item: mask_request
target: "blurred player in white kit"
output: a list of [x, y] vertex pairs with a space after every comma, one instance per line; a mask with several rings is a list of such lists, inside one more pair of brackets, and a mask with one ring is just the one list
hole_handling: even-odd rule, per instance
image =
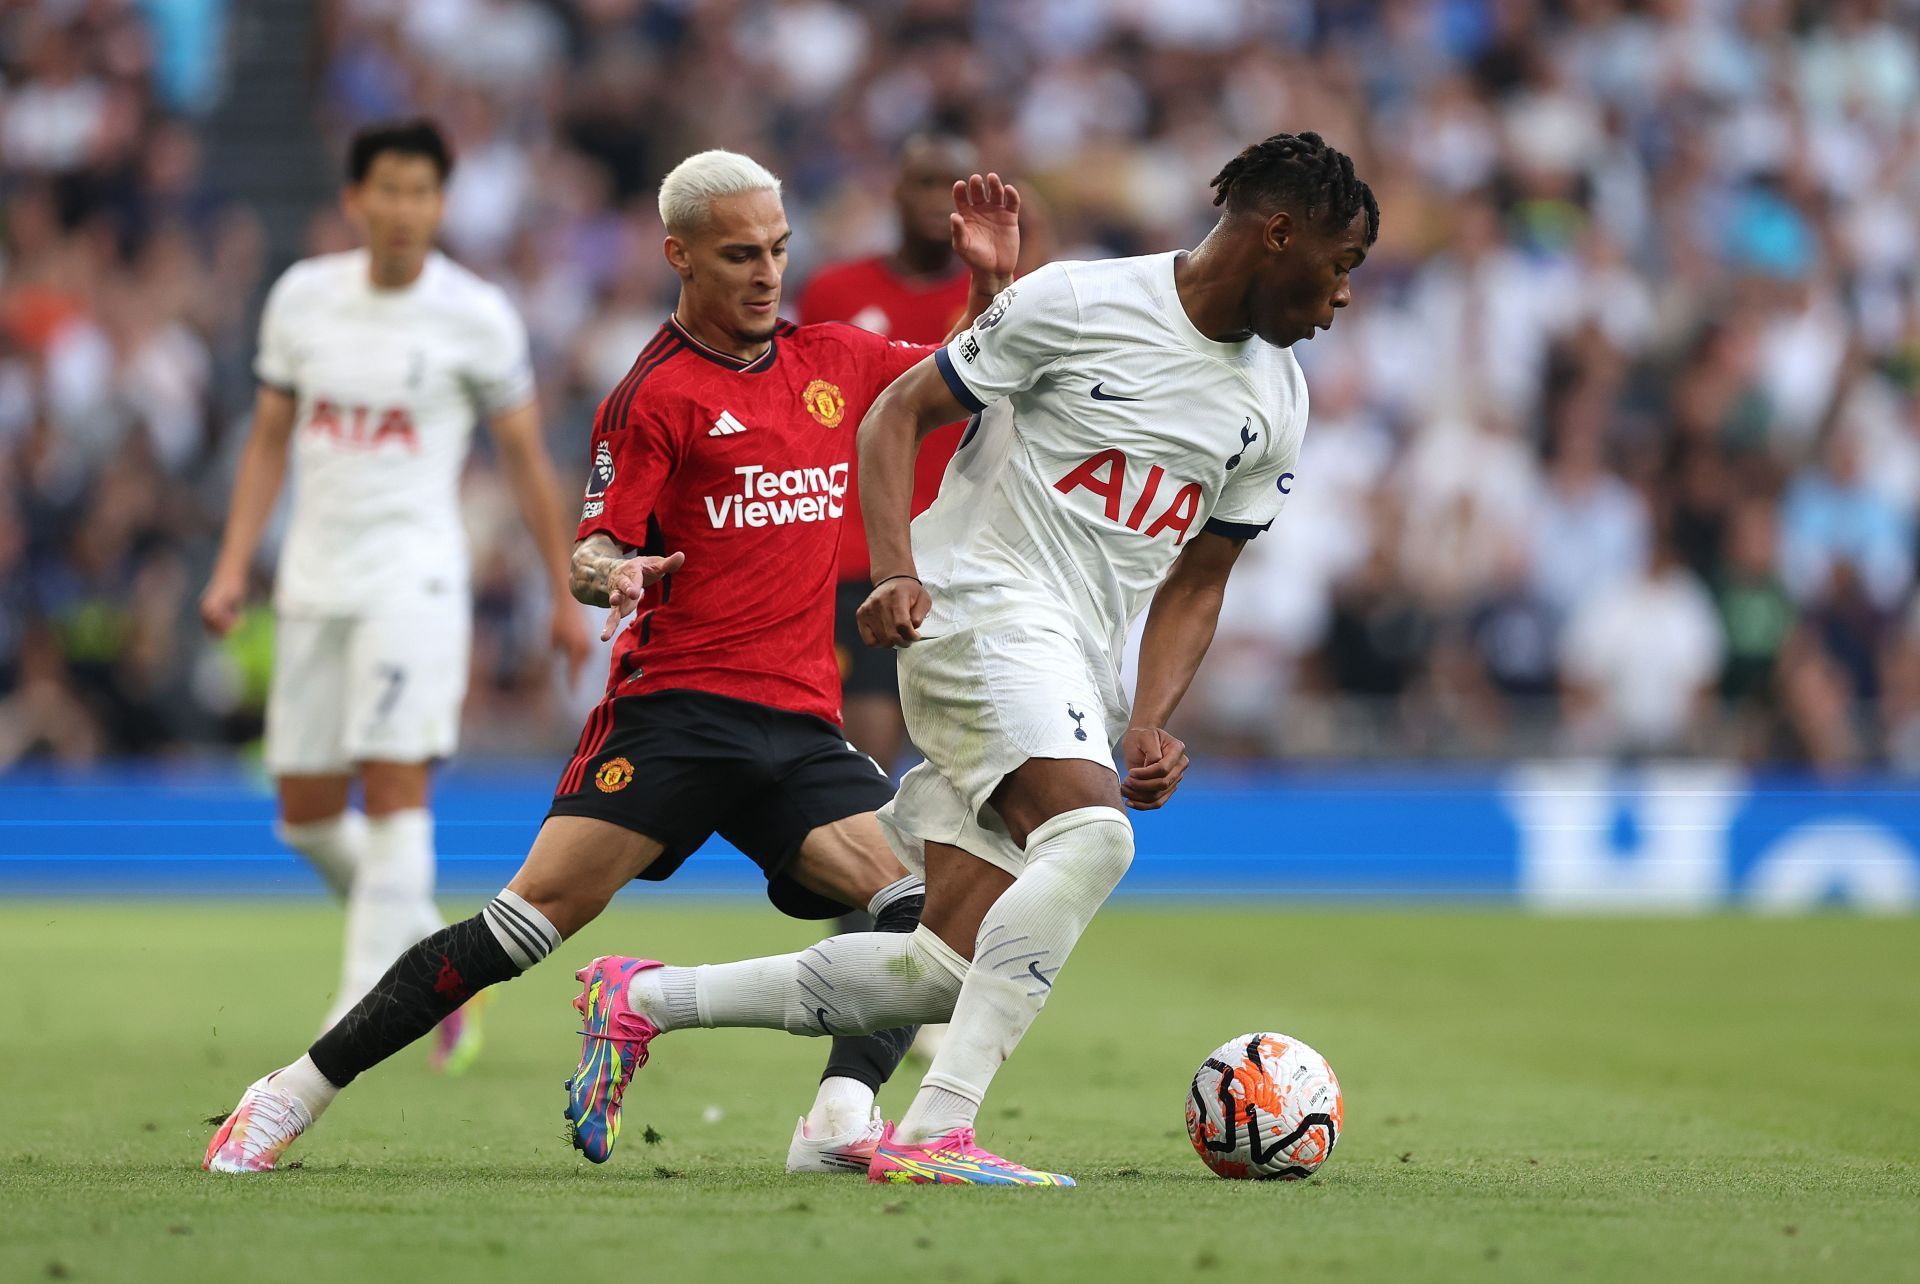
[[[433, 820], [428, 805], [430, 765], [454, 751], [468, 676], [471, 620], [470, 568], [456, 491], [476, 420], [484, 418], [551, 587], [551, 641], [576, 676], [591, 646], [568, 588], [569, 531], [542, 436], [524, 325], [503, 293], [433, 249], [452, 161], [446, 144], [431, 122], [374, 125], [356, 135], [349, 149], [344, 207], [365, 235], [367, 248], [298, 261], [276, 282], [265, 305], [255, 369], [259, 382], [252, 431], [240, 461], [220, 550], [199, 610], [216, 636], [232, 628], [246, 599], [249, 568], [284, 481], [290, 452], [296, 462], [290, 516], [275, 582], [275, 661], [266, 718], [266, 763], [277, 781], [280, 838], [306, 857], [349, 906], [342, 976], [324, 1025], [330, 1026], [370, 989], [401, 951], [443, 925], [434, 904]], [[436, 1066], [457, 1073], [479, 1048], [478, 1024], [466, 1008], [443, 1021], [433, 1054]], [[351, 805], [357, 779], [365, 811]]]

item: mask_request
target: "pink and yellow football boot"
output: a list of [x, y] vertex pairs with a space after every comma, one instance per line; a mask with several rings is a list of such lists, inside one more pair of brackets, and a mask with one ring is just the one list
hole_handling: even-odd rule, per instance
[[251, 1084], [232, 1113], [222, 1123], [210, 1143], [202, 1164], [203, 1170], [225, 1173], [252, 1173], [273, 1171], [283, 1153], [313, 1122], [305, 1105], [290, 1095], [273, 1089], [270, 1075]]
[[570, 1142], [593, 1162], [604, 1163], [610, 1156], [619, 1134], [621, 1102], [633, 1075], [647, 1061], [649, 1043], [660, 1031], [649, 1018], [628, 1006], [628, 985], [635, 973], [664, 966], [658, 961], [604, 955], [575, 974], [585, 985], [574, 1005], [584, 1019], [584, 1044], [579, 1066], [567, 1083], [569, 1098], [565, 1112]]
[[959, 1128], [918, 1145], [896, 1141], [894, 1125], [888, 1124], [879, 1140], [868, 1172], [871, 1183], [934, 1184], [972, 1184], [1074, 1187], [1076, 1182], [1067, 1175], [1036, 1171], [1000, 1157], [977, 1146], [973, 1128]]

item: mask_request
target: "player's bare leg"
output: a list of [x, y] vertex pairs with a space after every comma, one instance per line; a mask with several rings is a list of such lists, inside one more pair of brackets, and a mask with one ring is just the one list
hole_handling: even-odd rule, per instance
[[519, 873], [479, 914], [441, 929], [406, 949], [366, 995], [297, 1061], [255, 1082], [213, 1138], [202, 1166], [220, 1172], [270, 1171], [286, 1149], [354, 1078], [423, 1036], [482, 989], [514, 978], [551, 953], [561, 940], [597, 915], [621, 888], [660, 855], [660, 843], [611, 823], [578, 817], [551, 817], [545, 822]]
[[521, 896], [547, 920], [563, 940], [597, 917], [620, 889], [644, 872], [664, 851], [660, 841], [610, 823], [581, 817], [557, 816], [546, 819], [525, 861], [507, 885], [507, 890]]

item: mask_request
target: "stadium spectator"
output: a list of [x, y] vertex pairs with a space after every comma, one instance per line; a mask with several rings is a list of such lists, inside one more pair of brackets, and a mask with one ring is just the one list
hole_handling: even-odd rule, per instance
[[1882, 610], [1894, 609], [1904, 598], [1914, 581], [1914, 527], [1911, 518], [1868, 480], [1863, 471], [1860, 448], [1851, 431], [1834, 431], [1821, 451], [1818, 463], [1800, 474], [1786, 493], [1782, 513], [1782, 571], [1789, 589], [1804, 607], [1822, 601], [1834, 585], [1836, 571], [1844, 573], [1848, 587], [1856, 585]]
[[1640, 571], [1647, 557], [1648, 525], [1643, 499], [1623, 481], [1604, 467], [1604, 422], [1596, 419], [1563, 423], [1547, 471], [1539, 510], [1533, 519], [1535, 590], [1540, 599], [1563, 616], [1571, 615], [1582, 599]]
[[1702, 749], [1702, 714], [1724, 659], [1724, 643], [1720, 623], [1706, 590], [1680, 561], [1669, 536], [1663, 531], [1655, 536], [1647, 566], [1640, 572], [1584, 597], [1566, 628], [1561, 647], [1561, 665], [1567, 694], [1569, 743], [1577, 750], [1642, 756]]

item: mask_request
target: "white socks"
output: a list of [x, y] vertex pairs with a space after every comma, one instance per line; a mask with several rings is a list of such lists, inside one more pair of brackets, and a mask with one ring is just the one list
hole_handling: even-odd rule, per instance
[[333, 1007], [322, 1028], [331, 1028], [380, 978], [397, 957], [410, 946], [445, 925], [432, 900], [434, 877], [433, 818], [426, 809], [408, 809], [365, 820], [365, 840], [349, 894], [342, 976]]
[[1043, 1006], [1061, 967], [1094, 915], [1129, 867], [1134, 851], [1133, 833], [1124, 813], [1110, 807], [1092, 807], [1065, 812], [1036, 827], [1028, 838], [1026, 869], [988, 911], [981, 924], [972, 963], [952, 1012], [949, 1032], [898, 1132], [902, 1141], [919, 1142], [971, 1124], [997, 1070], [1014, 1049]]
[[313, 1120], [317, 1120], [340, 1090], [320, 1072], [310, 1056], [304, 1054], [300, 1059], [270, 1076], [270, 1083], [274, 1089], [297, 1099], [304, 1105]]
[[958, 1128], [973, 1126], [980, 1106], [979, 1101], [942, 1088], [927, 1085], [924, 1081], [897, 1130], [896, 1137], [902, 1142], [919, 1144], [949, 1133]]
[[870, 1123], [875, 1102], [875, 1092], [865, 1084], [851, 1078], [831, 1077], [822, 1080], [816, 1100], [805, 1121], [806, 1136], [818, 1140], [840, 1138], [864, 1129]]

